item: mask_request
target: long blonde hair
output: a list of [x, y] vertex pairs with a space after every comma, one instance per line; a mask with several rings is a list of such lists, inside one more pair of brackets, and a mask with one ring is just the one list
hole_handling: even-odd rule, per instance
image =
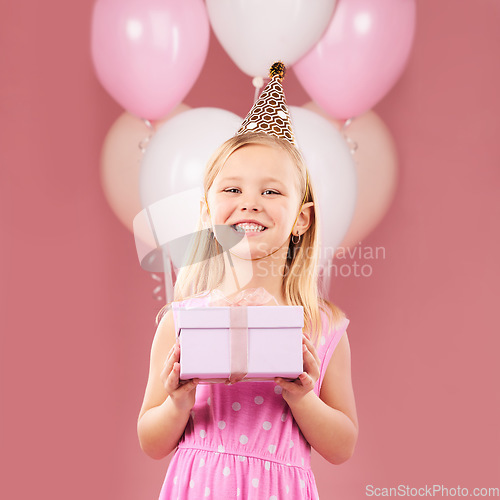
[[[319, 236], [319, 225], [318, 208], [306, 166], [300, 151], [287, 141], [262, 133], [252, 133], [234, 136], [219, 147], [209, 161], [205, 170], [203, 185], [206, 200], [210, 188], [230, 155], [240, 148], [249, 145], [265, 145], [283, 150], [290, 156], [297, 168], [299, 187], [302, 203], [313, 202], [314, 213], [310, 226], [297, 243], [290, 239], [287, 259], [282, 284], [282, 288], [286, 301], [290, 305], [303, 305], [305, 328], [316, 342], [322, 330], [321, 309], [326, 313], [331, 326], [344, 316], [341, 310], [320, 296], [318, 284]], [[174, 300], [179, 301], [215, 289], [221, 284], [225, 271], [223, 249], [215, 238], [207, 238], [200, 218], [197, 232], [185, 265], [179, 270], [174, 291]], [[168, 305], [158, 312], [157, 323], [165, 311]]]

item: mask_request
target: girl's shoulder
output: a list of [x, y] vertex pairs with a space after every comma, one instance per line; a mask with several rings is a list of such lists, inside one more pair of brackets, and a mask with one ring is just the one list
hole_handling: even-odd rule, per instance
[[322, 322], [322, 329], [316, 343], [317, 354], [320, 360], [320, 375], [315, 386], [315, 391], [319, 396], [322, 383], [329, 363], [338, 344], [345, 333], [349, 324], [349, 320], [339, 308], [327, 301], [322, 301], [320, 311]]
[[325, 340], [331, 338], [332, 336], [339, 337], [345, 332], [350, 321], [348, 319], [343, 311], [331, 302], [325, 299], [321, 299], [320, 304], [320, 314], [322, 323], [320, 343], [325, 343]]

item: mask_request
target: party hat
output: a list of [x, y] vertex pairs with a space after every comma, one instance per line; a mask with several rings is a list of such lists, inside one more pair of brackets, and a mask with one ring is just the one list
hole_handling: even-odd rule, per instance
[[282, 85], [282, 81], [285, 75], [286, 70], [285, 65], [281, 62], [275, 62], [270, 69], [270, 80], [251, 109], [241, 126], [236, 135], [252, 132], [262, 132], [286, 140], [296, 146], [289, 113]]

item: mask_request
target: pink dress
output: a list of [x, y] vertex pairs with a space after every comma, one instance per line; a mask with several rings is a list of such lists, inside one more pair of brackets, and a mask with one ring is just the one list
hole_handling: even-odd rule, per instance
[[[267, 382], [242, 382], [229, 386], [222, 384], [199, 384], [196, 390], [196, 400], [184, 433], [171, 460], [160, 495], [160, 500], [192, 499], [197, 500], [206, 498], [220, 500], [230, 499], [277, 500], [318, 499], [318, 494], [314, 477], [310, 465], [310, 446], [302, 434], [281, 394], [281, 388], [271, 381]], [[329, 361], [349, 322], [345, 317], [333, 330], [328, 329], [326, 315], [323, 315], [323, 333], [318, 343], [317, 350], [321, 362], [320, 377], [314, 390], [318, 394]], [[174, 317], [176, 308], [183, 307], [184, 302], [173, 303]], [[197, 305], [206, 305], [206, 297], [199, 297]]]

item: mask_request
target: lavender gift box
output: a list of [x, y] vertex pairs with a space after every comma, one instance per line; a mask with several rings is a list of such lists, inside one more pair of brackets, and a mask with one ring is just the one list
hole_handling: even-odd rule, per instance
[[237, 306], [235, 307], [205, 307], [179, 308], [175, 311], [177, 340], [180, 344], [181, 380], [199, 378], [201, 382], [220, 382], [229, 378], [239, 380], [268, 380], [277, 376], [292, 379], [296, 378], [303, 370], [302, 345], [302, 330], [304, 322], [303, 306]]

